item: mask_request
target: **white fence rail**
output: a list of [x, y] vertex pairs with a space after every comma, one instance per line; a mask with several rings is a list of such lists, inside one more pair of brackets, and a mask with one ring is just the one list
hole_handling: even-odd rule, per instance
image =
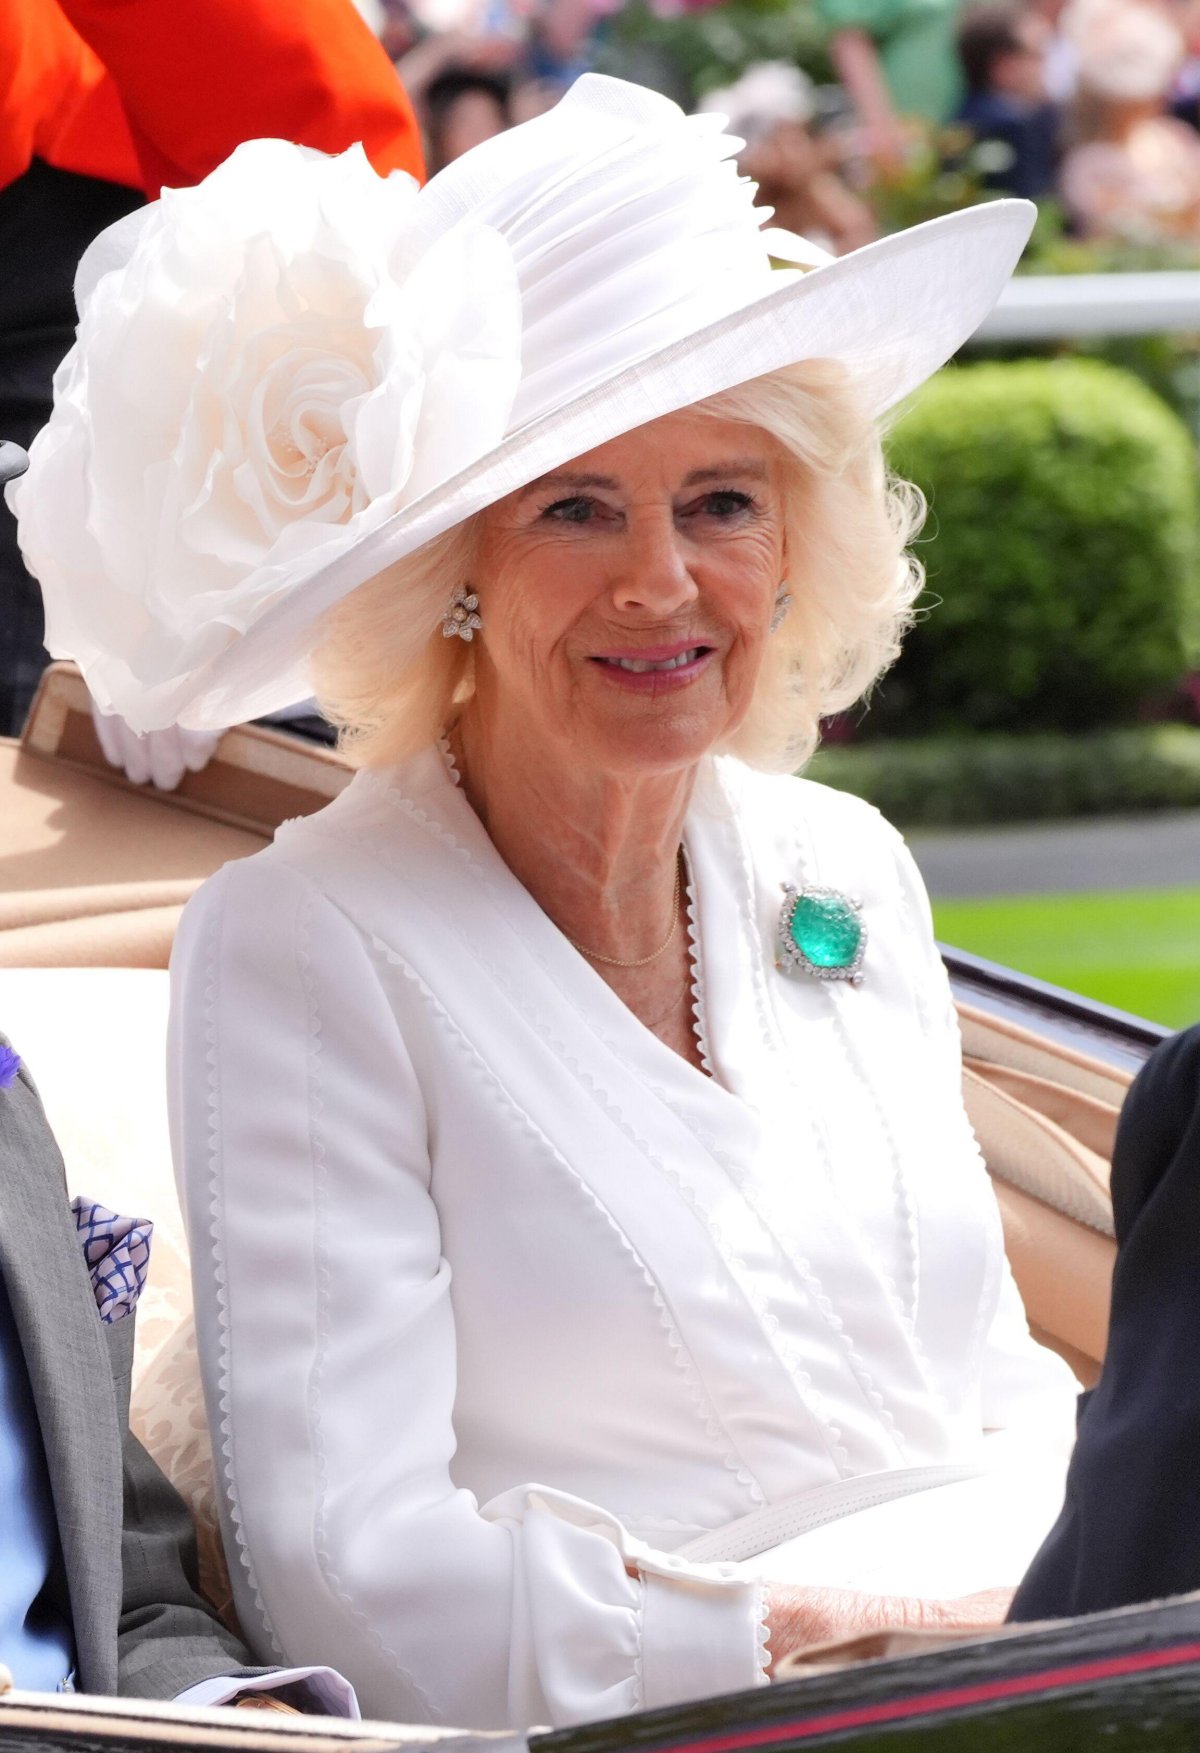
[[1020, 277], [1010, 282], [994, 310], [973, 336], [978, 341], [1041, 341], [1088, 336], [1137, 335], [1170, 332], [1200, 332], [1200, 271], [1163, 270], [1154, 272]]

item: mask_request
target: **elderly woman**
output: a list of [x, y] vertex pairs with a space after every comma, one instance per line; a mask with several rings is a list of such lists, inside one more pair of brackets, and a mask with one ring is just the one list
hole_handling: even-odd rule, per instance
[[198, 1328], [235, 1590], [245, 1630], [262, 1650], [338, 1663], [371, 1715], [484, 1727], [576, 1722], [764, 1682], [783, 1653], [850, 1628], [997, 1619], [1060, 1501], [1075, 1384], [1031, 1338], [1006, 1264], [995, 1204], [961, 1105], [956, 1027], [920, 881], [899, 837], [860, 801], [787, 776], [814, 747], [820, 715], [855, 700], [893, 657], [919, 578], [905, 551], [919, 507], [885, 476], [876, 418], [960, 345], [992, 301], [1026, 238], [1029, 209], [997, 203], [829, 263], [797, 238], [764, 233], [726, 136], [650, 93], [589, 77], [554, 111], [470, 153], [418, 194], [348, 158], [326, 162], [262, 142], [83, 262], [81, 336], [19, 505], [26, 548], [47, 589], [55, 647], [79, 656], [102, 703], [141, 724], [216, 725], [296, 697], [310, 674], [363, 770], [336, 803], [212, 880], [187, 910], [175, 957], [171, 1066], [175, 1140], [192, 1241]]

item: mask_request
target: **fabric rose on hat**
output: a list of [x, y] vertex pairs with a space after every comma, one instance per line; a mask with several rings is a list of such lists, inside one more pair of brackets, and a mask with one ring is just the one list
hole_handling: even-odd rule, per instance
[[82, 259], [75, 287], [81, 317], [75, 345], [55, 374], [55, 411], [31, 447], [29, 471], [5, 490], [17, 515], [22, 553], [45, 593], [48, 649], [79, 661], [98, 704], [146, 732], [176, 722], [189, 675], [233, 642], [294, 583], [337, 557], [371, 529], [497, 444], [506, 426], [520, 370], [520, 303], [511, 252], [497, 232], [467, 219], [422, 249], [418, 186], [401, 172], [381, 179], [358, 146], [334, 158], [273, 139], [246, 143], [196, 188], [171, 192], [102, 233]]

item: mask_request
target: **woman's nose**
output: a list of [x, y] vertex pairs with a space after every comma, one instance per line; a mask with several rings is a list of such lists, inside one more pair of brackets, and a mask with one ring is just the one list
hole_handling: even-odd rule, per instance
[[672, 522], [665, 519], [631, 532], [623, 546], [620, 569], [613, 582], [614, 604], [618, 609], [635, 612], [640, 609], [658, 618], [665, 618], [690, 605], [696, 599], [697, 587], [688, 562], [684, 541]]

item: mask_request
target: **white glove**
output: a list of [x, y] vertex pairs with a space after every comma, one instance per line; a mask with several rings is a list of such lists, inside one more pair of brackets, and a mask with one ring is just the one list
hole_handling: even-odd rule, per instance
[[199, 771], [206, 766], [223, 734], [190, 730], [177, 726], [144, 734], [135, 733], [121, 716], [106, 714], [92, 701], [92, 714], [96, 731], [103, 753], [110, 764], [122, 770], [131, 781], [138, 784], [151, 783], [159, 790], [168, 791], [176, 788], [187, 771]]

